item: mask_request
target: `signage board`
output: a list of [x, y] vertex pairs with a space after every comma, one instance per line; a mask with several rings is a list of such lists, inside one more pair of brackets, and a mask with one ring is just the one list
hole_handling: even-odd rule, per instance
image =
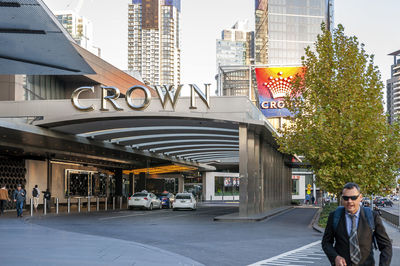
[[267, 68], [255, 68], [257, 83], [258, 93], [259, 97], [260, 109], [266, 117], [284, 117], [291, 116], [291, 114], [287, 108], [285, 108], [284, 97], [291, 93], [292, 87], [292, 83], [296, 75], [302, 75], [304, 67], [269, 67]]

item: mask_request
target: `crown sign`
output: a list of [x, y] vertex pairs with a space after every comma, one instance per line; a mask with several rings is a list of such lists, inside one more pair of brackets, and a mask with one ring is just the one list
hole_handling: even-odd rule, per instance
[[282, 77], [283, 72], [279, 72], [278, 75], [280, 77], [275, 78], [272, 76], [269, 77], [268, 82], [264, 83], [265, 86], [269, 89], [271, 93], [273, 98], [279, 98], [284, 97], [289, 94], [290, 94], [292, 87], [291, 83], [293, 79], [293, 76], [292, 76], [285, 78]]

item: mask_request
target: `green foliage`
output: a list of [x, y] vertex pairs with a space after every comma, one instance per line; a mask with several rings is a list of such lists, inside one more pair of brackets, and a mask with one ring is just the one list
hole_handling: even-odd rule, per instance
[[326, 226], [329, 215], [332, 211], [335, 211], [338, 206], [338, 204], [336, 203], [332, 203], [324, 206], [319, 218], [318, 225], [323, 228], [327, 227]]
[[383, 107], [383, 100], [382, 89], [384, 88], [378, 68], [373, 64], [373, 57], [366, 54], [363, 44], [359, 44], [358, 38], [345, 36], [343, 25], [338, 25], [333, 34], [322, 25], [323, 33], [318, 36], [314, 49], [308, 47], [303, 62], [305, 69], [303, 76], [297, 76], [293, 83], [293, 94], [285, 98], [287, 108], [294, 114], [291, 123], [287, 124], [280, 130], [280, 134], [277, 138], [281, 151], [305, 156], [306, 160], [310, 162], [316, 175], [318, 185], [324, 190], [335, 193], [339, 193], [346, 182], [356, 182], [361, 186], [362, 192], [368, 194], [381, 192], [385, 188], [392, 187], [394, 183], [399, 161], [400, 149], [399, 125], [389, 125]]

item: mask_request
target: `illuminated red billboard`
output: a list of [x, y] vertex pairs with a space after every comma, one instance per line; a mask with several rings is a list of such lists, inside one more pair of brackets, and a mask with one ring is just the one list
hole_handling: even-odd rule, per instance
[[284, 97], [290, 94], [292, 89], [292, 82], [296, 75], [301, 75], [303, 72], [303, 67], [272, 67], [268, 68], [255, 68], [259, 98], [260, 108], [263, 113], [266, 117], [285, 117], [291, 115], [288, 109], [285, 108]]

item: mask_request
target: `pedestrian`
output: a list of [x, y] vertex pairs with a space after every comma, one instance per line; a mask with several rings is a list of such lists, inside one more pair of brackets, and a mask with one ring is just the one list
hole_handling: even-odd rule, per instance
[[26, 197], [26, 193], [21, 184], [18, 184], [16, 189], [13, 194], [13, 199], [15, 203], [16, 201], [17, 217], [23, 217], [23, 205], [25, 201]]
[[46, 199], [46, 205], [45, 207], [47, 208], [47, 212], [49, 212], [50, 214], [51, 210], [51, 207], [50, 202], [51, 198], [51, 194], [48, 188], [47, 188], [44, 194], [44, 199]]
[[305, 200], [305, 202], [308, 206], [310, 199], [310, 198], [309, 194], [307, 194]]
[[38, 185], [35, 185], [35, 186], [32, 191], [33, 203], [35, 211], [36, 213], [37, 211], [37, 209], [39, 204], [40, 190], [38, 189]]
[[315, 198], [314, 195], [312, 195], [311, 199], [311, 203], [313, 206], [315, 202]]
[[359, 207], [362, 197], [359, 186], [354, 183], [347, 183], [344, 187], [342, 192], [343, 206], [339, 207], [334, 211], [330, 213], [323, 237], [322, 242], [322, 248], [329, 259], [332, 265], [341, 266], [348, 266], [352, 265], [365, 266], [375, 265], [373, 250], [374, 245], [376, 249], [376, 241], [380, 251], [380, 257], [379, 266], [390, 266], [392, 255], [392, 245], [383, 225], [380, 216], [367, 207]]
[[8, 190], [7, 190], [5, 185], [3, 184], [2, 183], [0, 190], [0, 215], [2, 215], [4, 214], [4, 210], [7, 203], [7, 201], [11, 201], [8, 195]]

